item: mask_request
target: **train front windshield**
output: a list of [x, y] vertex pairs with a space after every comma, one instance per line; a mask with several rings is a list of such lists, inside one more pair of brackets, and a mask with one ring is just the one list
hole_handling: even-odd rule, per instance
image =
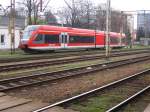
[[22, 39], [24, 40], [28, 40], [30, 37], [33, 31], [34, 31], [40, 26], [29, 26], [25, 28]]

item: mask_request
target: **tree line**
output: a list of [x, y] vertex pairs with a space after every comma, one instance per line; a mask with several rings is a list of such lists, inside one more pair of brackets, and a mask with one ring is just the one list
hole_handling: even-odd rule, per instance
[[[16, 4], [16, 16], [23, 16], [27, 17], [27, 21], [28, 25], [37, 24], [59, 25], [62, 25], [68, 27], [72, 27], [89, 29], [100, 30], [105, 31], [106, 23], [106, 4], [103, 4], [95, 5], [92, 0], [64, 0], [64, 1], [66, 5], [59, 9], [55, 10], [55, 14], [54, 11], [51, 9], [54, 7], [51, 7], [51, 8], [47, 5], [51, 3], [51, 0], [19, 0]], [[111, 8], [111, 31], [114, 32], [118, 32], [118, 34], [121, 30], [122, 28], [122, 32], [127, 34], [130, 38], [130, 25], [128, 20], [128, 16], [120, 11]], [[43, 1], [42, 3], [41, 5], [41, 1]]]

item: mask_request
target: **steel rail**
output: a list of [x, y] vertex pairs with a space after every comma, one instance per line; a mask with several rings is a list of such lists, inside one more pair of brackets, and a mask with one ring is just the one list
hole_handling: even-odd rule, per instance
[[128, 103], [137, 97], [150, 89], [150, 85], [146, 87], [140, 91], [133, 95], [127, 99], [123, 101], [117, 105], [113, 107], [106, 111], [107, 112], [113, 112], [117, 110], [119, 110], [119, 108], [120, 108], [124, 105]]
[[[118, 61], [109, 62], [100, 64], [92, 65], [90, 67], [93, 69], [87, 69], [89, 66], [84, 67], [74, 68], [66, 70], [64, 70], [53, 72], [49, 72], [40, 74], [36, 74], [28, 76], [25, 76], [13, 78], [0, 80], [0, 92], [2, 92], [6, 91], [23, 87], [25, 87], [29, 86], [43, 83], [47, 82], [51, 82], [56, 80], [60, 80], [66, 78], [64, 79], [69, 78], [75, 76], [83, 75], [89, 73], [93, 73], [102, 70], [110, 68], [112, 68], [125, 65], [142, 61], [147, 60], [149, 60], [150, 58], [149, 56], [144, 56], [146, 57], [140, 57], [136, 58], [126, 59]], [[106, 66], [103, 66], [104, 65]]]
[[[101, 59], [105, 58], [105, 55], [94, 55], [90, 56], [83, 56], [75, 58], [67, 59], [52, 60], [48, 61], [48, 60], [40, 62], [31, 62], [18, 64], [2, 65], [0, 67], [0, 72], [8, 71], [17, 70], [30, 68], [37, 67], [55, 65], [61, 64], [64, 63], [62, 64], [66, 63], [66, 64], [68, 63], [80, 61], [93, 60], [97, 59]], [[115, 53], [111, 55], [111, 57], [115, 57], [119, 56], [130, 55], [144, 53], [142, 52], [126, 52], [124, 53]], [[150, 51], [145, 51], [149, 53]]]
[[[78, 98], [84, 97], [88, 95], [92, 94], [105, 89], [107, 88], [115, 85], [128, 80], [138, 76], [142, 74], [144, 74], [150, 72], [150, 69], [149, 69], [142, 71], [138, 73], [132, 75], [121, 79], [105, 85], [98, 88], [94, 89], [90, 91], [85, 92], [83, 93], [72, 97], [58, 102], [52, 104], [36, 110], [32, 112], [41, 112], [50, 108], [55, 107], [53, 106], [58, 106], [69, 102], [75, 100], [80, 99]], [[146, 89], [150, 87], [148, 85], [148, 87]], [[144, 89], [143, 90], [144, 92]]]

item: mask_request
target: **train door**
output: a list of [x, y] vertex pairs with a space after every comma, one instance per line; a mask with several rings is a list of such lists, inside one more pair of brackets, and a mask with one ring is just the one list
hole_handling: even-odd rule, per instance
[[59, 41], [60, 39], [61, 48], [67, 48], [69, 39], [69, 37], [68, 33], [64, 32], [62, 33], [61, 33], [59, 37], [60, 38]]

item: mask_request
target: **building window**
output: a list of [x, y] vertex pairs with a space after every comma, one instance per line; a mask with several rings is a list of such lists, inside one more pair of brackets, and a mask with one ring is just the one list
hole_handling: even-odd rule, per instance
[[1, 36], [0, 34], [0, 43], [2, 44], [6, 43], [5, 42], [4, 36], [5, 37], [3, 33]]

